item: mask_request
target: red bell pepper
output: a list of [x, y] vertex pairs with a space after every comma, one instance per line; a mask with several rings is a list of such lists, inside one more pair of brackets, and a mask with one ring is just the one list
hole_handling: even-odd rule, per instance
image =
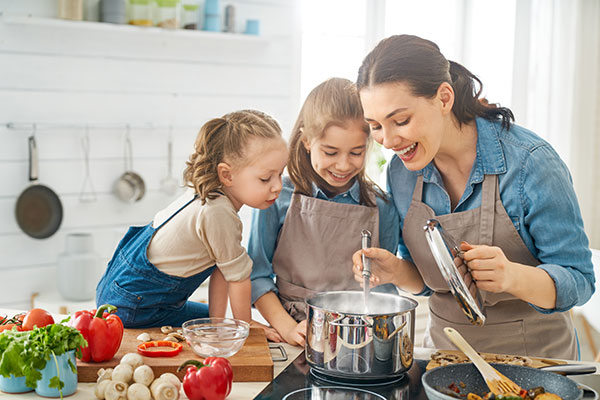
[[226, 358], [218, 357], [208, 357], [202, 362], [195, 360], [188, 360], [181, 364], [177, 371], [181, 371], [185, 366], [189, 365], [183, 380], [183, 388], [185, 393], [190, 400], [223, 400], [230, 394], [233, 380], [233, 371], [230, 363]]
[[87, 347], [81, 349], [82, 353], [81, 360], [85, 362], [100, 362], [112, 359], [120, 347], [124, 329], [122, 322], [116, 314], [112, 314], [118, 309], [114, 306], [106, 304], [100, 307], [96, 310], [89, 311], [85, 310], [75, 312], [71, 325], [79, 330], [88, 343]]

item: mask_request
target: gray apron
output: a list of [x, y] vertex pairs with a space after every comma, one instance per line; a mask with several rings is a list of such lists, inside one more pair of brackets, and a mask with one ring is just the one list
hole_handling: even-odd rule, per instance
[[276, 285], [279, 291], [279, 298], [287, 312], [297, 321], [306, 319], [305, 305], [304, 300], [317, 292], [341, 290], [360, 290], [360, 284], [353, 279], [351, 255], [361, 248], [361, 229], [368, 229], [372, 234], [372, 247], [379, 247], [379, 219], [378, 208], [351, 204], [343, 204], [302, 195], [294, 193], [282, 227], [279, 234], [277, 246], [273, 258], [273, 269], [276, 276]]
[[444, 349], [455, 349], [453, 345], [443, 332], [444, 327], [449, 326], [458, 330], [477, 351], [483, 352], [571, 359], [577, 359], [577, 345], [574, 327], [570, 315], [564, 312], [542, 314], [525, 302], [507, 293], [494, 293], [480, 290], [487, 318], [483, 326], [472, 326], [459, 308], [436, 264], [428, 246], [423, 229], [426, 220], [435, 217], [448, 232], [459, 241], [500, 247], [510, 261], [532, 266], [541, 264], [528, 250], [507, 214], [500, 198], [497, 175], [485, 175], [482, 187], [482, 201], [481, 208], [437, 216], [429, 206], [422, 202], [423, 176], [419, 175], [415, 186], [412, 201], [404, 221], [403, 237], [415, 264], [427, 286], [434, 291], [429, 300], [430, 317], [424, 340], [425, 347]]

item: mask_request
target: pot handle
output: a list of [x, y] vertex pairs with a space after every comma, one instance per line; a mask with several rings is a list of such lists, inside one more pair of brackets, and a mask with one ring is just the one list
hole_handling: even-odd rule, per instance
[[340, 322], [342, 319], [346, 317], [346, 315], [342, 315], [328, 324], [335, 326], [354, 327], [365, 327], [372, 328], [373, 324], [369, 322], [369, 321], [365, 319], [365, 316], [361, 316], [361, 321], [364, 323], [344, 323]]
[[268, 343], [269, 347], [269, 349], [274, 349], [278, 350], [281, 354], [280, 356], [274, 357], [272, 355], [272, 360], [275, 362], [282, 361], [286, 361], [288, 360], [288, 356], [286, 351], [284, 347], [280, 344], [276, 343]]

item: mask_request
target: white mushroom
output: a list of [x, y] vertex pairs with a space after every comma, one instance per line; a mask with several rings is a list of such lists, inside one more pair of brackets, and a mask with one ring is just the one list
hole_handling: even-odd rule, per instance
[[147, 365], [141, 365], [134, 370], [133, 377], [134, 382], [142, 384], [145, 386], [149, 386], [153, 382], [154, 378], [154, 373], [151, 367]]
[[120, 362], [120, 364], [129, 364], [132, 368], [134, 370], [143, 364], [143, 357], [140, 355], [136, 353], [126, 353], [122, 358]]
[[166, 334], [173, 331], [173, 327], [171, 326], [162, 326], [161, 328], [161, 332], [165, 334]]
[[174, 374], [169, 372], [167, 372], [160, 375], [159, 379], [163, 379], [168, 381], [177, 387], [178, 391], [181, 387], [181, 382], [177, 375]]
[[159, 383], [155, 385], [151, 385], [151, 389], [152, 395], [154, 400], [177, 400], [179, 397], [179, 390], [172, 384], [168, 381], [164, 379], [158, 379], [154, 381]]
[[140, 383], [135, 383], [128, 387], [127, 394], [127, 400], [151, 400], [151, 395], [150, 391], [147, 386]]
[[133, 369], [131, 365], [127, 364], [118, 364], [114, 369], [112, 376], [112, 380], [115, 381], [122, 382], [128, 384], [132, 380], [133, 374]]
[[94, 388], [94, 393], [96, 397], [96, 398], [101, 400], [105, 399], [105, 392], [107, 387], [111, 382], [111, 380], [102, 380], [97, 383]]
[[145, 342], [151, 341], [151, 337], [150, 336], [147, 332], [144, 332], [137, 336], [137, 340]]
[[161, 377], [156, 379], [151, 383], [150, 388], [151, 393], [154, 393], [156, 387], [162, 383], [165, 382], [170, 382], [167, 380], [162, 378], [162, 375]]
[[115, 381], [109, 381], [109, 383], [106, 387], [104, 394], [106, 400], [127, 400], [127, 390], [128, 386], [126, 383]]
[[111, 368], [103, 369], [105, 368], [100, 368], [97, 372], [98, 377], [97, 382], [98, 383], [105, 380], [111, 380], [112, 378], [113, 369]]

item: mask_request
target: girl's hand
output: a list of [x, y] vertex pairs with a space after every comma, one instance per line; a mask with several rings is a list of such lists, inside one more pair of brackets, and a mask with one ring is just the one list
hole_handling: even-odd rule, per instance
[[276, 329], [270, 326], [265, 325], [257, 321], [253, 320], [249, 323], [251, 327], [256, 327], [261, 328], [264, 330], [267, 340], [273, 342], [279, 343], [284, 341], [282, 337]]
[[371, 259], [371, 271], [370, 286], [372, 287], [386, 283], [397, 283], [396, 273], [398, 270], [399, 259], [393, 254], [387, 250], [379, 248], [369, 248], [362, 250], [358, 250], [352, 255], [354, 279], [363, 285], [364, 281], [362, 274], [363, 268], [361, 255], [364, 254]]
[[470, 270], [472, 276], [476, 281], [476, 285], [480, 289], [496, 293], [507, 292], [512, 293], [512, 290], [517, 286], [515, 281], [519, 281], [519, 275], [517, 265], [507, 259], [501, 248], [495, 246], [479, 245], [471, 245], [463, 241], [460, 246], [464, 253], [463, 257]]
[[306, 320], [303, 320], [282, 335], [284, 340], [291, 345], [304, 346], [305, 342], [306, 332], [306, 328], [307, 324]]

